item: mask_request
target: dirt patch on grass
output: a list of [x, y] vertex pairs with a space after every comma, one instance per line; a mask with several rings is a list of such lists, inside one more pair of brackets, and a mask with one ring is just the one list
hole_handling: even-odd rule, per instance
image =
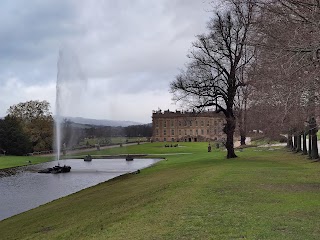
[[35, 232], [37, 233], [46, 233], [53, 230], [54, 228], [51, 226], [46, 226], [41, 228], [37, 231]]

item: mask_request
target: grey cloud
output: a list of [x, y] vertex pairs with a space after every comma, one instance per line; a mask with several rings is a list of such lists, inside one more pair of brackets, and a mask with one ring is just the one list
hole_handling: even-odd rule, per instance
[[[49, 78], [56, 74], [56, 65], [58, 49], [64, 38], [77, 35], [79, 31], [74, 25], [70, 24], [76, 16], [72, 6], [71, 2], [61, 1], [40, 1], [32, 0], [30, 1], [5, 1], [0, 11], [0, 51], [1, 55], [0, 60], [0, 75], [10, 75], [13, 71], [16, 76], [27, 82], [33, 83], [41, 81], [48, 81]], [[32, 74], [36, 71], [40, 73], [38, 75]], [[0, 78], [0, 82], [5, 80]]]
[[[6, 53], [6, 59], [11, 60], [10, 57], [14, 58], [15, 60], [24, 59], [32, 60], [46, 54], [45, 50], [53, 39], [61, 38], [61, 36], [75, 34], [73, 27], [67, 24], [75, 17], [73, 10], [72, 5], [63, 1], [38, 1], [32, 0], [30, 1], [8, 1], [9, 9], [2, 9], [0, 22], [1, 22], [0, 32], [1, 36], [0, 43], [0, 51]], [[19, 59], [15, 58], [19, 55]]]
[[[10, 62], [9, 68], [14, 68], [15, 63], [20, 68], [22, 64], [32, 68], [31, 62], [35, 61], [35, 65], [42, 69], [46, 68], [41, 64], [45, 62], [47, 66], [56, 64], [58, 49], [63, 41], [68, 41], [79, 46], [80, 52], [82, 51], [82, 60], [90, 77], [109, 77], [113, 74], [127, 71], [136, 72], [148, 70], [161, 71], [167, 67], [177, 68], [173, 61], [182, 59], [186, 54], [187, 47], [197, 31], [204, 18], [201, 14], [206, 15], [201, 2], [197, 1], [133, 1], [86, 1], [82, 2], [66, 1], [33, 1], [24, 1], [18, 5], [12, 5], [3, 18], [11, 23], [1, 27], [1, 35], [6, 36], [0, 40], [0, 51], [5, 57], [1, 59], [4, 67]], [[7, 3], [10, 7], [11, 2]], [[185, 46], [182, 50], [181, 45]]]
[[[135, 74], [136, 73], [153, 72], [155, 76], [165, 72], [176, 73], [178, 68], [182, 67], [185, 61], [187, 52], [195, 35], [201, 33], [205, 28], [205, 23], [208, 19], [209, 13], [204, 11], [205, 6], [197, 1], [162, 1], [162, 4], [155, 5], [155, 2], [147, 1], [140, 1], [135, 5], [119, 9], [119, 0], [117, 5], [110, 17], [105, 9], [100, 9], [103, 13], [97, 15], [101, 17], [104, 13], [109, 22], [109, 27], [101, 34], [101, 30], [99, 24], [93, 24], [104, 42], [94, 49], [84, 48], [83, 51], [90, 49], [92, 58], [83, 58], [84, 64], [89, 76], [100, 78], [107, 77], [112, 77], [127, 73]], [[171, 79], [167, 79], [168, 82], [173, 79], [171, 75]], [[143, 7], [138, 5], [143, 3]], [[120, 16], [115, 17], [115, 13]], [[86, 52], [81, 55], [87, 55]]]
[[150, 94], [154, 91], [167, 92], [170, 83], [187, 60], [186, 55], [196, 35], [203, 32], [211, 14], [207, 11], [209, 6], [207, 1], [182, 0], [161, 0], [157, 1], [141, 0], [130, 1], [126, 0], [109, 1], [99, 0], [92, 1], [62, 0], [45, 0], [15, 1], [7, 0], [1, 2], [0, 17], [0, 83], [6, 82], [10, 78], [14, 77], [26, 85], [43, 85], [54, 82], [57, 75], [57, 63], [59, 48], [65, 44], [72, 46], [79, 57], [79, 61], [88, 80], [91, 97], [99, 99], [100, 97], [130, 94], [141, 94], [146, 91]]

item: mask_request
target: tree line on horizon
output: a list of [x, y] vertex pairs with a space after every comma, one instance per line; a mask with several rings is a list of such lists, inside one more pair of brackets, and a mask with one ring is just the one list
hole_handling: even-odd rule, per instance
[[204, 110], [209, 107], [215, 107], [216, 111], [224, 114], [226, 122], [224, 129], [227, 138], [225, 143], [227, 150], [227, 158], [237, 157], [233, 147], [235, 129], [238, 128], [241, 136], [241, 144], [245, 144], [245, 139], [248, 132], [248, 128], [261, 130], [272, 138], [277, 138], [282, 134], [288, 134], [288, 147], [298, 152], [302, 151], [301, 144], [305, 147], [308, 134], [309, 140], [310, 157], [318, 159], [316, 119], [319, 115], [319, 89], [320, 85], [319, 76], [320, 50], [319, 40], [320, 34], [320, 4], [318, 0], [221, 0], [222, 8], [213, 11], [212, 17], [207, 24], [207, 31], [197, 36], [187, 56], [188, 60], [185, 66], [176, 77], [170, 86], [175, 100], [184, 104], [187, 108]]
[[[31, 100], [13, 105], [7, 110], [7, 116], [0, 120], [0, 155], [24, 155], [35, 152], [39, 152], [52, 151], [54, 146], [54, 120], [51, 112], [50, 111], [50, 104], [46, 101]], [[152, 128], [149, 124], [143, 125], [135, 125], [124, 127], [98, 126], [86, 125], [82, 127], [65, 119], [62, 124], [62, 143], [65, 147], [70, 149], [78, 147], [80, 143], [89, 138], [103, 138], [107, 139], [113, 137], [151, 137], [152, 133]], [[108, 142], [105, 144], [109, 144], [112, 142]]]

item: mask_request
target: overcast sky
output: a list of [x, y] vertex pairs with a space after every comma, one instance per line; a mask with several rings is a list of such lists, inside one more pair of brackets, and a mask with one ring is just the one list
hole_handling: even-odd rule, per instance
[[[71, 48], [78, 58], [83, 73], [86, 79], [82, 86], [74, 88], [78, 94], [76, 100], [65, 104], [69, 104], [67, 115], [100, 119], [128, 120], [146, 123], [151, 122], [152, 111], [160, 108], [174, 110], [180, 108], [171, 101], [172, 96], [169, 92], [169, 85], [187, 60], [186, 55], [196, 35], [204, 32], [206, 24], [211, 15], [209, 1], [201, 0], [118, 0], [114, 1], [110, 0], [81, 1], [77, 0], [2, 0], [0, 11], [0, 117], [5, 116], [7, 110], [11, 105], [30, 100], [48, 100], [51, 105], [51, 111], [55, 114], [56, 83], [59, 48]], [[69, 67], [68, 63], [64, 63], [65, 67]]]

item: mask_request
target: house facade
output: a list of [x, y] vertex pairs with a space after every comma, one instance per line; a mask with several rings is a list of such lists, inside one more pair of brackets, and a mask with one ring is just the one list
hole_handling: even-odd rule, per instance
[[186, 112], [178, 111], [172, 112], [168, 110], [163, 112], [160, 110], [156, 111], [153, 111], [152, 117], [152, 121], [153, 133], [152, 140], [158, 142], [198, 142], [209, 141], [222, 140], [226, 137], [223, 132], [224, 122], [225, 124], [224, 115], [221, 113], [217, 113], [213, 111], [208, 111], [199, 113], [193, 112]]

